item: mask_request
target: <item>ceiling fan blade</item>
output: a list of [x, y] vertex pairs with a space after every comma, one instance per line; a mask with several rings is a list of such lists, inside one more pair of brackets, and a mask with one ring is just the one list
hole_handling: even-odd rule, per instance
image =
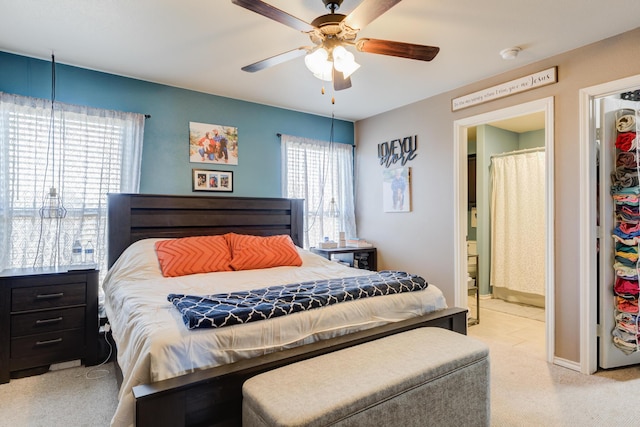
[[352, 86], [351, 81], [349, 76], [345, 78], [343, 73], [333, 68], [333, 86], [335, 91], [338, 91], [350, 88]]
[[304, 55], [308, 52], [306, 47], [299, 47], [299, 48], [288, 51], [271, 57], [246, 66], [242, 67], [242, 70], [248, 72], [254, 72], [262, 70], [269, 67], [274, 66], [279, 64]]
[[440, 47], [429, 46], [383, 40], [363, 38], [358, 40], [356, 44], [357, 51], [380, 54], [425, 61], [430, 61], [439, 53]]
[[313, 31], [316, 28], [306, 22], [287, 13], [277, 8], [259, 0], [232, 0], [232, 3], [266, 17], [303, 32]]
[[363, 0], [343, 21], [345, 25], [355, 30], [360, 30], [384, 13], [402, 0]]

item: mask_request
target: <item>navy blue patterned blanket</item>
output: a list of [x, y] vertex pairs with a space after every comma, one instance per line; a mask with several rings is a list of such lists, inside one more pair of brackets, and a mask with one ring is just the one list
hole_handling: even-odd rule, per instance
[[169, 294], [168, 299], [181, 312], [184, 322], [189, 329], [204, 328], [216, 328], [267, 319], [357, 299], [421, 290], [429, 285], [422, 277], [398, 271], [382, 271], [370, 275], [303, 282], [296, 284], [273, 286], [256, 290], [201, 296], [178, 294]]

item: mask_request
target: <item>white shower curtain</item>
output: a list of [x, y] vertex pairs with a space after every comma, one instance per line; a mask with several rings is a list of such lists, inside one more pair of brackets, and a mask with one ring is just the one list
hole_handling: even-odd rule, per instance
[[544, 151], [515, 154], [492, 158], [491, 169], [492, 186], [491, 201], [491, 259], [490, 282], [494, 289], [501, 288], [530, 294], [545, 295], [545, 155]]

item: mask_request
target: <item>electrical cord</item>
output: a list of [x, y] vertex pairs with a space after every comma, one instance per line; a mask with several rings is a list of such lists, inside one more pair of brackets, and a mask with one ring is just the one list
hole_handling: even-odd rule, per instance
[[109, 361], [111, 357], [113, 352], [113, 348], [111, 344], [108, 339], [108, 333], [110, 330], [110, 324], [106, 323], [104, 326], [104, 333], [105, 341], [109, 348], [109, 353], [105, 360], [93, 368], [86, 372], [85, 377], [87, 379], [95, 380], [96, 379], [100, 379], [106, 377], [110, 373], [110, 369], [99, 368], [104, 365]]

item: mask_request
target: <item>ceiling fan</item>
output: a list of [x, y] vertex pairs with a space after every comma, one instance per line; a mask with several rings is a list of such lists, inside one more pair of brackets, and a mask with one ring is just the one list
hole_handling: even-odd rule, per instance
[[358, 51], [425, 61], [431, 61], [439, 51], [438, 47], [367, 38], [357, 39], [357, 33], [367, 25], [402, 0], [364, 0], [348, 15], [336, 13], [344, 0], [321, 0], [331, 12], [320, 16], [308, 23], [260, 0], [232, 0], [232, 3], [293, 28], [308, 34], [314, 46], [303, 46], [242, 67], [243, 71], [254, 72], [306, 55], [305, 63], [315, 76], [323, 80], [332, 81], [335, 91], [351, 87], [350, 75], [360, 66], [355, 61], [352, 53], [346, 50], [344, 46], [353, 46]]

